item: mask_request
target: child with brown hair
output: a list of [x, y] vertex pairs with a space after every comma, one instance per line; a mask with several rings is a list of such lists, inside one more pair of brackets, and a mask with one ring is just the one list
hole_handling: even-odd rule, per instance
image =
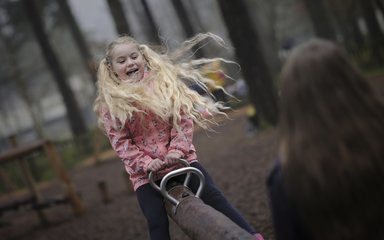
[[289, 57], [283, 69], [282, 80], [280, 117], [278, 126], [280, 142], [279, 160], [268, 180], [275, 230], [277, 239], [291, 240], [314, 239], [341, 240], [384, 239], [384, 121], [384, 105], [378, 98], [368, 82], [349, 60], [346, 53], [338, 46], [330, 41], [314, 39], [296, 48]]

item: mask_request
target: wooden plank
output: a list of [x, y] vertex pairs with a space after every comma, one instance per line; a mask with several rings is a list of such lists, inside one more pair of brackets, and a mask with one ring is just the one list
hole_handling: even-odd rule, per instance
[[39, 150], [43, 150], [44, 143], [45, 144], [49, 142], [48, 140], [41, 140], [32, 144], [21, 147], [18, 147], [14, 149], [12, 149], [0, 155], [0, 164], [1, 164], [20, 158], [31, 153]]
[[82, 202], [77, 194], [73, 185], [69, 177], [55, 148], [53, 144], [49, 142], [47, 142], [44, 146], [44, 150], [48, 158], [51, 162], [54, 169], [66, 188], [66, 191], [68, 195], [69, 200], [72, 206], [73, 211], [76, 216], [80, 216], [84, 214], [85, 210], [84, 206], [83, 206]]

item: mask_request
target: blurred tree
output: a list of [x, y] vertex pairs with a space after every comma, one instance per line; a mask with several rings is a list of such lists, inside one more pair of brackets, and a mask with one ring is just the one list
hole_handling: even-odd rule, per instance
[[260, 40], [263, 47], [262, 49], [266, 58], [267, 62], [270, 67], [272, 75], [276, 75], [280, 72], [281, 66], [281, 62], [278, 56], [278, 50], [280, 47], [278, 43], [276, 30], [277, 21], [278, 13], [277, 15], [278, 7], [278, 0], [271, 0], [267, 1], [259, 0], [246, 0], [247, 5], [256, 13], [250, 15], [259, 32]]
[[67, 0], [57, 0], [55, 1], [59, 4], [60, 10], [68, 25], [70, 30], [79, 50], [83, 62], [93, 82], [93, 87], [94, 85], [95, 87], [94, 83], [97, 81], [95, 65], [93, 61], [92, 56], [89, 50], [88, 46], [78, 25], [76, 21], [68, 4]]
[[202, 11], [201, 7], [201, 3], [198, 1], [194, 1], [188, 0], [189, 6], [187, 6], [188, 10], [190, 14], [193, 14], [194, 18], [194, 22], [195, 24], [193, 25], [195, 33], [196, 32], [206, 32], [206, 28], [202, 21], [199, 17], [198, 12], [200, 12]]
[[181, 0], [171, 0], [172, 4], [173, 5], [179, 19], [185, 32], [187, 38], [191, 38], [195, 33], [193, 26], [189, 18], [188, 17], [188, 13], [185, 8]]
[[278, 110], [277, 109], [277, 96], [276, 91], [270, 71], [266, 62], [258, 34], [254, 27], [244, 0], [229, 1], [227, 0], [218, 0], [224, 21], [226, 23], [231, 40], [236, 50], [235, 53], [240, 64], [241, 65], [243, 74], [249, 88], [249, 94], [251, 101], [256, 108], [261, 119], [271, 124], [275, 125], [277, 121]]
[[80, 110], [77, 102], [75, 98], [74, 94], [67, 81], [66, 75], [48, 39], [48, 37], [45, 31], [43, 22], [40, 16], [35, 0], [22, 0], [25, 10], [25, 12], [29, 19], [36, 37], [38, 43], [42, 51], [46, 63], [49, 67], [63, 99], [67, 111], [67, 115], [73, 136], [77, 136], [86, 133], [87, 130]]
[[303, 0], [313, 24], [315, 33], [317, 37], [333, 40], [336, 40], [336, 38], [334, 30], [330, 19], [327, 13], [326, 7], [325, 6], [323, 0]]
[[372, 56], [373, 56], [377, 64], [381, 65], [384, 61], [384, 52], [383, 54], [384, 48], [383, 49], [384, 41], [384, 35], [380, 27], [378, 20], [376, 16], [376, 9], [374, 4], [374, 0], [359, 0], [359, 3], [361, 7], [363, 16], [364, 19], [366, 24], [369, 36], [368, 35], [370, 48], [372, 52]]
[[381, 0], [375, 0], [375, 2], [377, 6], [380, 10], [383, 16], [384, 14], [384, 2]]
[[327, 0], [326, 2], [328, 5], [332, 14], [334, 17], [338, 26], [338, 28], [341, 33], [343, 38], [342, 40], [346, 47], [351, 50], [354, 50], [361, 47], [364, 42], [364, 37], [361, 32], [358, 25], [358, 9], [357, 4], [355, 0]]
[[[181, 0], [171, 0], [173, 6], [181, 23], [182, 27], [184, 30], [186, 37], [189, 38], [193, 37], [196, 33], [195, 32], [192, 24], [188, 16], [189, 16], [190, 12], [186, 10]], [[194, 48], [195, 56], [198, 58], [202, 58], [204, 55], [202, 51], [202, 50], [197, 51], [197, 48]]]
[[[42, 118], [35, 109], [39, 104], [39, 100], [33, 97], [32, 90], [30, 86], [22, 75], [23, 70], [18, 55], [19, 48], [27, 41], [30, 40], [30, 35], [26, 28], [24, 13], [22, 10], [20, 2], [13, 2], [1, 0], [0, 9], [1, 9], [2, 17], [0, 21], [0, 42], [3, 52], [2, 59], [6, 61], [2, 65], [1, 77], [4, 82], [14, 86], [18, 94], [17, 95], [24, 105], [26, 110], [32, 121], [32, 126], [38, 139], [44, 139], [45, 135]], [[27, 162], [36, 181], [41, 179], [41, 173], [35, 159], [33, 158]], [[11, 128], [11, 133], [7, 133], [8, 137], [12, 134], [15, 138], [24, 126], [19, 126], [15, 129]], [[14, 91], [10, 91], [7, 98], [2, 101], [11, 101]], [[12, 114], [16, 119], [17, 117], [14, 111], [5, 111], [5, 114]], [[2, 173], [4, 184], [7, 184], [7, 176]], [[5, 88], [9, 91], [9, 86]]]
[[124, 9], [120, 1], [121, 0], [107, 0], [108, 5], [115, 24], [116, 30], [119, 35], [127, 35], [132, 36], [132, 34], [126, 17], [124, 11]]
[[1, 42], [4, 47], [3, 57], [7, 61], [2, 64], [3, 70], [2, 72], [5, 79], [9, 79], [16, 84], [16, 88], [24, 103], [28, 112], [31, 117], [33, 126], [38, 138], [42, 139], [45, 135], [41, 118], [34, 109], [34, 106], [38, 104], [29, 92], [30, 89], [24, 81], [21, 75], [22, 70], [17, 59], [17, 51], [20, 47], [28, 39], [28, 35], [25, 26], [22, 22], [24, 20], [22, 16], [24, 13], [20, 9], [20, 3], [16, 2], [11, 2], [2, 0], [0, 5], [2, 16], [0, 23], [0, 36]]
[[353, 44], [357, 47], [362, 46], [364, 42], [364, 37], [361, 32], [358, 25], [357, 3], [353, 0], [349, 0], [349, 4], [341, 4], [343, 5], [339, 7], [342, 7], [344, 6], [344, 10], [346, 22], [347, 23], [343, 25], [347, 28], [348, 28], [348, 36], [352, 43]]
[[[18, 67], [15, 51], [12, 47], [8, 47], [10, 48], [7, 48], [7, 53], [12, 71], [11, 73], [10, 71], [10, 79], [11, 79], [16, 83], [17, 89], [19, 93], [27, 107], [27, 112], [28, 110], [30, 117], [31, 115], [33, 125], [39, 139], [44, 139], [45, 135], [43, 127], [42, 120], [34, 110], [34, 102], [35, 102], [32, 98], [28, 90], [28, 87], [23, 80], [20, 73], [21, 72], [19, 66]], [[9, 43], [8, 46], [10, 46]]]
[[143, 0], [141, 1], [143, 6], [146, 17], [147, 17], [148, 23], [150, 30], [148, 33], [151, 42], [153, 42], [159, 44], [161, 43], [161, 41], [158, 34], [158, 28], [156, 24], [151, 11], [148, 5], [147, 0]]

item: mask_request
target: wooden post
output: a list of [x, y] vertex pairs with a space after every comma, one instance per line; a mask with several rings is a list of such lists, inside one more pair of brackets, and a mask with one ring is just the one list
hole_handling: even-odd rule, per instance
[[[30, 191], [30, 192], [35, 198], [36, 203], [38, 204], [42, 202], [43, 198], [41, 194], [38, 190], [34, 179], [32, 174], [29, 169], [28, 165], [26, 161], [22, 159], [17, 159], [24, 177], [25, 182]], [[40, 221], [41, 225], [46, 225], [49, 223], [47, 218], [42, 209], [37, 209], [36, 212]], [[17, 148], [18, 146], [16, 139], [17, 138], [13, 135], [8, 138], [8, 139], [10, 143], [13, 148]]]
[[44, 150], [46, 154], [57, 174], [64, 184], [69, 199], [72, 206], [73, 211], [76, 216], [80, 216], [84, 214], [85, 210], [85, 209], [79, 197], [75, 191], [74, 187], [69, 177], [55, 148], [53, 144], [53, 143], [49, 142], [49, 141], [44, 144]]
[[[41, 195], [37, 189], [36, 184], [34, 180], [33, 176], [28, 167], [28, 164], [22, 159], [17, 159], [17, 161], [18, 161], [23, 174], [28, 188], [29, 188], [31, 192], [36, 198], [37, 202], [41, 202], [42, 198]], [[17, 148], [18, 147], [15, 136], [14, 137], [13, 135], [9, 137], [9, 140], [13, 148]]]
[[6, 193], [9, 193], [15, 190], [16, 188], [14, 184], [11, 181], [8, 175], [4, 170], [0, 168], [0, 184], [2, 184]]
[[111, 202], [111, 198], [109, 192], [106, 182], [102, 180], [103, 181], [99, 181], [97, 185], [98, 185], [98, 187], [101, 197], [103, 203], [106, 204], [107, 204]]

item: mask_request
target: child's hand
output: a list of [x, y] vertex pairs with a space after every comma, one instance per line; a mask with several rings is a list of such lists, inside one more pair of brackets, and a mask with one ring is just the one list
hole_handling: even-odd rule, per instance
[[165, 163], [166, 162], [164, 162], [159, 159], [155, 159], [151, 161], [148, 165], [147, 170], [152, 172], [156, 172], [160, 170], [164, 167]]
[[172, 153], [168, 153], [165, 158], [165, 163], [169, 166], [173, 165], [179, 162], [179, 160], [181, 157], [181, 155], [180, 154], [175, 152], [170, 152]]

